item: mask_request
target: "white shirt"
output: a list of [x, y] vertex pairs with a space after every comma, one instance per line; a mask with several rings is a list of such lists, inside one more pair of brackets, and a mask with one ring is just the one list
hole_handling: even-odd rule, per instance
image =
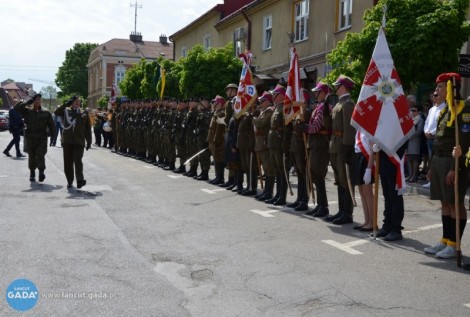
[[442, 102], [439, 106], [435, 106], [431, 107], [428, 113], [424, 126], [424, 133], [429, 133], [433, 135], [433, 137], [436, 133], [437, 125], [437, 121], [439, 114], [444, 107], [446, 106], [446, 102]]

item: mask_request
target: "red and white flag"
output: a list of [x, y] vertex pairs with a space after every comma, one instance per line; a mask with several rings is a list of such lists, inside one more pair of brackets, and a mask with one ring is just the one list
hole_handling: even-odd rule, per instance
[[300, 112], [301, 106], [304, 101], [304, 97], [302, 92], [301, 92], [300, 73], [298, 62], [298, 56], [295, 47], [292, 47], [290, 53], [290, 67], [288, 77], [288, 82], [286, 92], [284, 99], [284, 116], [286, 125], [290, 123]]
[[111, 95], [110, 101], [113, 105], [116, 101], [117, 87], [114, 83], [112, 86]]
[[352, 115], [351, 125], [358, 129], [362, 129], [372, 142], [379, 145], [379, 147], [387, 153], [395, 164], [400, 161], [400, 176], [397, 172], [397, 188], [400, 189], [404, 188], [403, 175], [403, 160], [400, 160], [396, 152], [407, 140], [414, 132], [414, 124], [398, 74], [395, 68], [389, 47], [382, 27], [379, 31], [378, 37], [368, 69], [365, 76], [358, 100]]
[[243, 66], [241, 74], [235, 103], [234, 108], [235, 116], [238, 120], [246, 111], [255, 101], [257, 97], [257, 93], [252, 74], [250, 68], [250, 64], [252, 56], [251, 52], [247, 52], [244, 54], [240, 54], [239, 57], [243, 62]]

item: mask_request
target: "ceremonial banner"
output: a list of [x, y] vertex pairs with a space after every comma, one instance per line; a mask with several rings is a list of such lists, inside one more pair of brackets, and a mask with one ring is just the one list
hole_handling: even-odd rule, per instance
[[238, 87], [238, 90], [234, 107], [235, 116], [238, 120], [246, 111], [252, 105], [256, 99], [258, 95], [253, 81], [253, 77], [249, 66], [251, 61], [252, 54], [248, 51], [247, 53], [238, 55], [243, 62], [243, 66]]
[[[378, 37], [368, 69], [365, 76], [358, 100], [352, 115], [351, 125], [358, 129], [362, 129], [367, 136], [391, 157], [392, 161], [397, 159], [396, 151], [401, 147], [414, 132], [414, 122], [409, 110], [399, 77], [394, 65], [387, 41], [382, 27], [379, 31]], [[401, 170], [397, 172], [397, 188], [400, 189], [404, 186], [402, 175], [403, 169], [403, 163], [400, 159]]]
[[288, 125], [300, 112], [301, 106], [304, 101], [304, 97], [302, 92], [301, 92], [300, 73], [298, 62], [298, 56], [295, 47], [292, 47], [290, 53], [290, 67], [288, 77], [288, 82], [285, 96], [284, 101], [284, 112], [285, 124]]
[[112, 86], [111, 95], [110, 100], [108, 104], [108, 109], [112, 109], [114, 104], [116, 103], [117, 86], [113, 83]]

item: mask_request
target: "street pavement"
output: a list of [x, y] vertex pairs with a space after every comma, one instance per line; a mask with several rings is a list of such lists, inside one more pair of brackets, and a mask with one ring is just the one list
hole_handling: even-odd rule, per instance
[[[423, 248], [437, 242], [442, 232], [439, 203], [429, 199], [417, 184], [405, 196], [404, 240], [388, 243], [352, 229], [353, 225], [336, 226], [285, 207], [275, 207], [212, 185], [207, 182], [193, 180], [133, 159], [112, 153], [106, 149], [95, 147], [84, 153], [84, 169], [87, 185], [80, 190], [66, 188], [61, 147], [50, 147], [46, 159], [46, 180], [42, 183], [30, 183], [26, 159], [0, 157], [0, 272], [0, 316], [470, 316], [470, 272], [457, 268], [455, 260], [442, 260], [423, 254]], [[39, 294], [35, 306], [24, 312], [17, 311], [7, 304], [6, 288], [16, 279], [28, 279], [36, 285]], [[337, 210], [336, 192], [330, 172], [326, 181], [331, 213]], [[463, 262], [470, 263], [470, 237], [467, 229], [462, 242]], [[355, 223], [362, 223], [363, 215], [358, 193], [358, 206], [354, 212]], [[2, 151], [10, 140], [9, 132], [1, 132], [0, 147]], [[383, 208], [383, 197], [379, 191], [379, 222]], [[288, 201], [294, 201], [296, 196], [288, 196]]]

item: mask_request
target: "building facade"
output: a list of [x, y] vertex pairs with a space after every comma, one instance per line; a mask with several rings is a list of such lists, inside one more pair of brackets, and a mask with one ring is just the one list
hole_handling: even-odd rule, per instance
[[160, 36], [160, 42], [150, 41], [143, 41], [141, 33], [131, 34], [129, 39], [113, 39], [96, 47], [90, 54], [87, 66], [88, 70], [88, 106], [91, 108], [96, 108], [99, 100], [102, 96], [106, 96], [110, 97], [113, 84], [118, 87], [119, 83], [123, 79], [127, 69], [138, 63], [143, 58], [149, 61], [155, 60], [161, 56], [172, 60], [173, 55], [173, 43], [169, 42], [166, 36]]

